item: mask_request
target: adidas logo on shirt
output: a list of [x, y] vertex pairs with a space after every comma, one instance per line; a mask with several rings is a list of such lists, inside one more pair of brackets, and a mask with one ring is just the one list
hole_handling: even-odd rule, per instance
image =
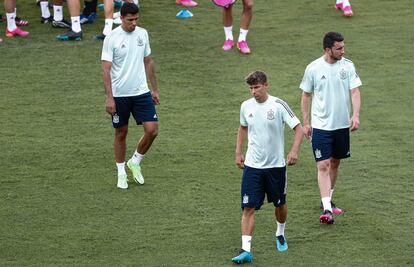
[[321, 78], [321, 80], [323, 80], [327, 78], [323, 75]]
[[251, 118], [253, 117], [252, 113], [250, 113], [248, 117]]

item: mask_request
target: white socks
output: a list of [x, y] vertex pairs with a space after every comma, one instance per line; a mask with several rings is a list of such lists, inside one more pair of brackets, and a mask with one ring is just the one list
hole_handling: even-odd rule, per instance
[[106, 36], [112, 31], [113, 23], [113, 19], [105, 19], [105, 25], [103, 30], [103, 34]]
[[62, 21], [63, 19], [63, 6], [61, 6], [53, 5], [54, 13], [53, 19], [56, 21]]
[[74, 16], [76, 17], [71, 17], [72, 27], [72, 31], [77, 33], [81, 32], [80, 20], [80, 16]]
[[331, 198], [329, 197], [323, 197], [322, 200], [322, 202], [324, 210], [330, 210], [328, 211], [332, 212], [331, 202]]
[[280, 223], [277, 221], [276, 220], [277, 224], [277, 228], [275, 236], [276, 234], [276, 236], [280, 236], [280, 235], [284, 236], [285, 224], [286, 223]]
[[44, 18], [49, 18], [51, 15], [49, 9], [49, 5], [48, 1], [42, 1], [40, 2], [41, 12], [41, 16]]
[[247, 30], [240, 28], [240, 32], [238, 40], [238, 42], [246, 41], [246, 37], [247, 37], [248, 30]]
[[121, 162], [123, 163], [116, 163], [118, 172], [118, 176], [120, 175], [124, 175], [126, 174], [125, 167], [125, 162]]
[[251, 250], [251, 244], [252, 236], [244, 235], [242, 235], [242, 249], [248, 252], [252, 251]]
[[225, 36], [225, 40], [233, 40], [232, 27], [233, 26], [228, 26], [230, 27], [224, 27]]
[[332, 201], [332, 197], [333, 195], [334, 189], [331, 189], [330, 192], [330, 197]]
[[15, 17], [16, 17], [15, 13], [6, 13], [7, 21], [7, 29], [10, 31], [14, 31], [17, 27], [15, 21]]
[[144, 156], [144, 155], [139, 154], [137, 151], [138, 150], [136, 150], [133, 155], [131, 159], [134, 164], [138, 164], [139, 165]]

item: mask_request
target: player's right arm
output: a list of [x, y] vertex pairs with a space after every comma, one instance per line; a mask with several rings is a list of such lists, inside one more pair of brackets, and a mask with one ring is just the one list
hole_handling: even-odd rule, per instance
[[110, 73], [112, 65], [112, 62], [103, 60], [102, 61], [103, 80], [106, 96], [106, 112], [113, 115], [116, 111], [115, 103], [112, 91], [112, 86]]
[[302, 92], [301, 103], [301, 109], [303, 120], [303, 133], [307, 139], [309, 139], [311, 135], [311, 131], [312, 131], [309, 121], [309, 113], [311, 100], [312, 94], [304, 91]]
[[240, 125], [238, 131], [236, 144], [235, 161], [237, 166], [242, 169], [244, 168], [244, 157], [242, 149], [244, 142], [247, 136], [247, 129], [249, 129], [245, 126]]

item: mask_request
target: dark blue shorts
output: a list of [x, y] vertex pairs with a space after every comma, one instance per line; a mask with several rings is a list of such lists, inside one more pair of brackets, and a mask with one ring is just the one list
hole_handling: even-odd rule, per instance
[[268, 202], [273, 202], [274, 206], [278, 207], [286, 203], [287, 180], [286, 173], [286, 167], [262, 169], [251, 168], [253, 167], [244, 166], [242, 181], [241, 192], [241, 207], [243, 208], [247, 207], [259, 210], [263, 204], [266, 193]]
[[116, 108], [116, 113], [112, 117], [112, 122], [114, 129], [128, 124], [129, 119], [131, 112], [138, 125], [144, 122], [153, 121], [158, 121], [158, 115], [157, 117], [155, 106], [150, 92], [144, 94], [136, 96], [126, 97], [114, 97]]
[[331, 158], [341, 159], [350, 157], [350, 139], [349, 128], [341, 129], [330, 131], [322, 130], [313, 128], [312, 131], [312, 146], [314, 157], [316, 162], [327, 159]]

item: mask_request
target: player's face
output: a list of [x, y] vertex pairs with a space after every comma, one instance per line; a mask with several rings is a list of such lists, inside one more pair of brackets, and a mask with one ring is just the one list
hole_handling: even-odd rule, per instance
[[252, 96], [256, 99], [256, 101], [261, 103], [262, 102], [266, 101], [268, 96], [268, 83], [261, 84], [259, 83], [260, 84], [250, 85], [249, 86], [250, 92]]
[[345, 52], [344, 47], [344, 43], [343, 41], [341, 42], [334, 42], [334, 44], [332, 48], [328, 48], [328, 54], [332, 60], [336, 61], [341, 60]]
[[139, 17], [139, 14], [128, 14], [125, 16], [121, 16], [122, 23], [122, 27], [126, 32], [130, 32], [134, 31], [136, 26], [137, 26], [137, 22]]

